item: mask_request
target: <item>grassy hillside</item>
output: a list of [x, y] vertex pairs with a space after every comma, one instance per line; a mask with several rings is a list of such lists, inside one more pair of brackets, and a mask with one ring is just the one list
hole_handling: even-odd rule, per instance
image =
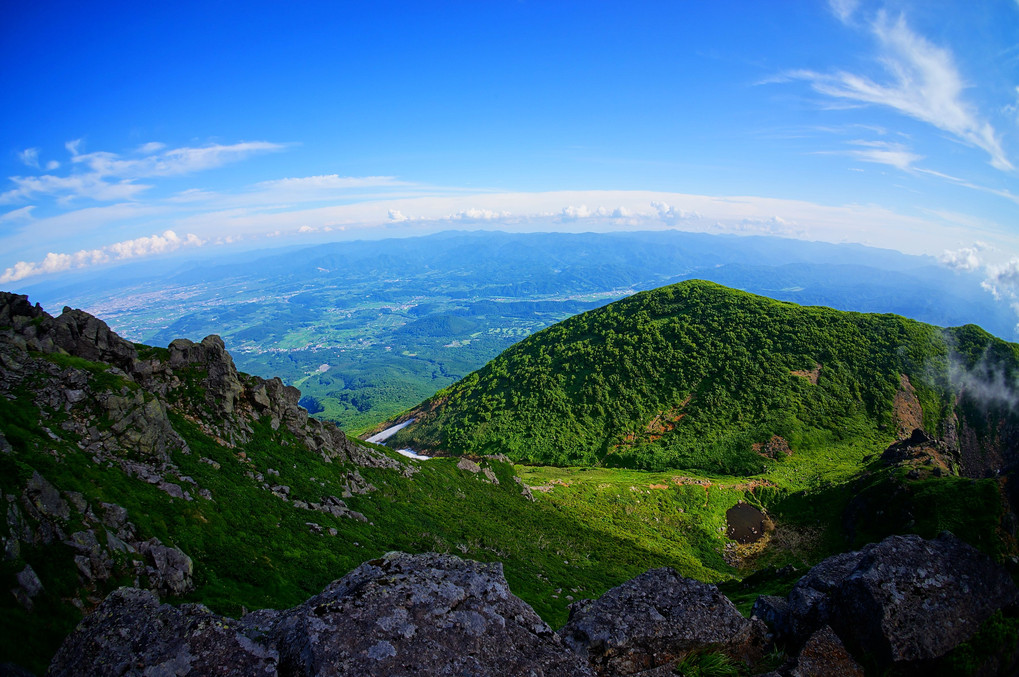
[[[100, 399], [121, 391], [145, 393], [136, 382], [112, 372], [108, 365], [57, 353], [33, 358], [60, 367], [57, 382], [41, 373], [0, 396], [0, 497], [9, 512], [0, 529], [6, 556], [0, 563], [0, 580], [7, 590], [18, 589], [18, 575], [30, 566], [44, 587], [28, 609], [9, 593], [0, 599], [0, 663], [12, 661], [43, 673], [52, 653], [85, 612], [118, 585], [147, 585], [132, 563], [145, 561], [141, 554], [107, 545], [116, 530], [103, 521], [109, 503], [124, 508], [139, 542], [155, 538], [186, 553], [194, 562], [194, 590], [185, 598], [234, 616], [257, 608], [283, 608], [297, 604], [363, 562], [389, 551], [446, 552], [478, 560], [501, 561], [513, 590], [554, 626], [563, 625], [572, 598], [592, 597], [652, 567], [671, 566], [689, 576], [708, 581], [723, 581], [736, 573], [722, 558], [724, 511], [742, 492], [719, 492], [707, 503], [701, 489], [661, 492], [654, 503], [625, 489], [613, 512], [582, 514], [538, 491], [536, 501], [527, 500], [510, 463], [479, 458], [499, 482], [457, 467], [454, 458], [412, 463], [383, 448], [375, 448], [414, 467], [357, 467], [323, 459], [283, 426], [274, 429], [267, 417], [252, 423], [251, 441], [233, 446], [204, 432], [186, 411], [203, 398], [204, 371], [178, 369], [182, 382], [173, 393], [169, 421], [187, 446], [172, 453], [170, 460], [190, 497], [173, 496], [144, 478], [129, 476], [117, 463], [96, 458], [83, 450], [115, 428], [120, 420], [95, 416], [87, 438], [76, 434], [66, 422], [88, 416], [81, 408], [43, 404], [39, 394], [71, 378]], [[52, 485], [69, 507], [67, 516], [37, 516], [28, 485], [36, 472]], [[336, 516], [301, 506], [342, 494], [354, 471], [375, 489], [343, 498], [348, 508], [365, 517]], [[94, 554], [111, 557], [109, 579], [88, 579], [78, 564]], [[82, 561], [73, 535], [94, 534], [96, 544]], [[647, 526], [663, 519], [682, 528], [658, 531]], [[165, 358], [166, 351], [144, 349], [143, 354]], [[134, 459], [137, 452], [126, 446], [122, 452]]]
[[[921, 424], [895, 409], [897, 395], [922, 407], [922, 427], [942, 435], [956, 385], [951, 379], [980, 368], [990, 350], [995, 359], [995, 369], [1008, 376], [1016, 371], [1017, 349], [974, 327], [946, 330], [896, 316], [852, 313], [775, 301], [701, 281], [690, 281], [642, 293], [574, 317], [529, 337], [454, 385], [443, 390], [411, 413], [418, 421], [398, 433], [392, 443], [419, 449], [439, 449], [454, 454], [506, 453], [512, 459], [530, 463], [621, 466], [646, 469], [689, 468], [738, 476], [777, 471], [794, 485], [805, 481], [819, 460], [838, 477], [855, 473], [863, 456], [883, 450], [901, 428]], [[783, 453], [762, 454], [776, 435]]]

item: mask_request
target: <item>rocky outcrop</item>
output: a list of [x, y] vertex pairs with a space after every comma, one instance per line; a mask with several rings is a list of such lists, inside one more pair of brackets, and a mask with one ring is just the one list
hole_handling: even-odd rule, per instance
[[[199, 343], [180, 338], [171, 343], [164, 357], [140, 358], [136, 347], [115, 334], [104, 322], [80, 310], [67, 309], [56, 319], [28, 302], [27, 297], [0, 291], [0, 385], [9, 390], [31, 374], [47, 373], [54, 377], [41, 387], [38, 397], [40, 407], [76, 409], [85, 406], [113, 421], [113, 427], [90, 426], [86, 415], [74, 433], [91, 438], [89, 445], [116, 455], [126, 450], [165, 464], [171, 450], [182, 448], [182, 443], [167, 419], [166, 408], [177, 409], [223, 445], [235, 445], [251, 441], [254, 423], [266, 417], [274, 431], [284, 425], [305, 447], [330, 461], [373, 467], [401, 468], [400, 461], [351, 441], [334, 425], [309, 418], [307, 411], [299, 405], [300, 392], [277, 378], [267, 380], [239, 373], [221, 338], [212, 334]], [[61, 370], [57, 365], [27, 356], [28, 349], [47, 354], [66, 354], [108, 367], [110, 377], [122, 379], [127, 388], [95, 390], [90, 374], [74, 368]]]
[[217, 616], [201, 605], [160, 606], [153, 593], [123, 588], [111, 596], [66, 639], [50, 666], [51, 675], [245, 674], [250, 675], [438, 675], [578, 677], [594, 674], [526, 604], [510, 593], [499, 563], [488, 564], [466, 561], [448, 555], [392, 553], [364, 564], [300, 606], [284, 611], [264, 610], [247, 615], [239, 621]]
[[958, 454], [946, 441], [936, 439], [920, 428], [916, 428], [907, 437], [892, 444], [882, 453], [881, 459], [884, 464], [907, 466], [916, 471], [917, 477], [922, 469], [935, 476], [950, 475], [957, 475], [959, 471], [959, 461]]
[[99, 677], [129, 675], [276, 675], [277, 656], [274, 651], [250, 640], [244, 633], [245, 628], [237, 621], [217, 615], [200, 605], [188, 604], [177, 607], [161, 604], [153, 592], [123, 587], [112, 594], [68, 637], [52, 660], [48, 674], [57, 677], [87, 674]]
[[51, 317], [37, 303], [34, 307], [29, 303], [26, 296], [0, 292], [0, 328], [7, 327], [11, 330], [10, 339], [23, 349], [46, 353], [63, 352], [92, 361], [110, 364], [125, 372], [130, 372], [137, 357], [136, 347], [115, 334], [104, 322], [82, 311], [65, 307], [62, 314], [56, 318]]
[[970, 637], [995, 610], [1019, 604], [1019, 593], [1008, 574], [989, 558], [947, 532], [934, 540], [925, 540], [916, 535], [892, 536], [858, 551], [828, 558], [810, 570], [796, 585], [786, 598], [760, 597], [754, 607], [754, 614], [770, 623], [779, 639], [800, 646], [818, 629], [829, 624], [853, 654], [870, 656], [882, 666], [910, 666], [939, 658]]
[[571, 604], [569, 621], [559, 633], [566, 645], [593, 665], [599, 675], [614, 676], [642, 674], [649, 670], [673, 664], [693, 651], [716, 650], [748, 665], [760, 659], [764, 649], [766, 630], [761, 622], [744, 618], [728, 598], [722, 595], [715, 586], [682, 577], [674, 569], [662, 568], [649, 571], [607, 592], [598, 600], [585, 600]]
[[[321, 455], [323, 459], [369, 467], [400, 467], [399, 461], [349, 440], [335, 425], [310, 418], [306, 409], [300, 406], [300, 390], [286, 385], [278, 378], [266, 379], [239, 374], [220, 336], [210, 335], [198, 344], [184, 338], [171, 341], [166, 367], [174, 378], [165, 392], [173, 400], [176, 391], [194, 386], [193, 380], [197, 379], [204, 396], [200, 403], [191, 398], [178, 398], [177, 402], [203, 430], [224, 444], [233, 445], [249, 442], [253, 434], [252, 424], [263, 417], [268, 419], [270, 427], [275, 430], [283, 426], [300, 440], [308, 449]], [[158, 367], [152, 377], [158, 377]]]
[[[605, 593], [601, 598], [573, 603], [567, 625], [556, 633], [510, 591], [499, 563], [471, 562], [449, 555], [392, 553], [365, 563], [298, 607], [285, 610], [259, 610], [236, 620], [221, 617], [198, 605], [160, 606], [154, 593], [124, 588], [113, 594], [67, 638], [51, 665], [51, 674], [122, 674], [409, 675], [671, 676], [678, 663], [719, 651], [752, 672], [772, 643], [757, 613], [769, 618], [778, 641], [789, 649], [791, 658], [769, 675], [861, 677], [860, 659], [896, 674], [927, 674], [942, 667], [937, 660], [967, 639], [993, 609], [1017, 603], [1016, 588], [1003, 570], [949, 534], [928, 542], [915, 536], [893, 537], [860, 551], [829, 558], [810, 571], [785, 599], [762, 597], [748, 620], [714, 586], [684, 578], [671, 569], [653, 569]], [[18, 575], [25, 595], [42, 585], [30, 570]], [[1007, 654], [999, 665], [1013, 665], [1013, 654]], [[107, 518], [118, 521], [114, 510], [107, 509]]]

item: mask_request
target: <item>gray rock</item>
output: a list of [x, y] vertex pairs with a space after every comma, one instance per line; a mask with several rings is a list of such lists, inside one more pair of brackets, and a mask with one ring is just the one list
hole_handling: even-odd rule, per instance
[[165, 546], [158, 539], [154, 538], [141, 544], [139, 550], [146, 558], [150, 565], [149, 569], [150, 577], [155, 588], [159, 593], [181, 596], [194, 589], [192, 578], [193, 572], [193, 564], [191, 558], [177, 548]]
[[759, 598], [753, 612], [771, 623], [777, 637], [793, 646], [802, 645], [810, 635], [827, 623], [855, 655], [872, 657], [880, 666], [915, 666], [940, 657], [969, 638], [995, 610], [1019, 603], [1019, 592], [1006, 571], [984, 555], [947, 532], [931, 541], [915, 535], [893, 536], [857, 551], [826, 559], [808, 572], [794, 587], [786, 599]]
[[788, 670], [789, 677], [864, 677], [864, 670], [847, 651], [839, 638], [829, 626], [825, 625], [810, 637]]
[[598, 600], [582, 600], [571, 605], [569, 621], [559, 632], [565, 644], [594, 665], [599, 675], [634, 675], [674, 663], [694, 650], [720, 650], [736, 660], [752, 663], [761, 657], [765, 643], [765, 627], [760, 621], [745, 619], [736, 608], [715, 586], [682, 577], [672, 568], [661, 568], [649, 571], [607, 592]]
[[43, 586], [40, 580], [30, 565], [26, 565], [24, 569], [16, 575], [17, 587], [13, 588], [11, 592], [20, 604], [28, 611], [32, 611], [34, 605], [32, 599], [42, 592]]
[[553, 631], [527, 605], [509, 592], [500, 564], [471, 562], [447, 555], [390, 553], [381, 559], [365, 563], [304, 604], [281, 614], [271, 632], [280, 655], [280, 673], [300, 675], [327, 674], [352, 675], [468, 675], [477, 676], [531, 675], [548, 677], [593, 675], [586, 663], [566, 649]]
[[461, 457], [457, 465], [459, 469], [476, 474], [482, 471], [479, 464], [465, 457]]
[[68, 519], [70, 512], [68, 505], [61, 497], [57, 489], [36, 471], [33, 471], [32, 477], [28, 481], [24, 493], [25, 502], [36, 509], [42, 516], [47, 518], [64, 520]]
[[123, 527], [127, 519], [128, 513], [126, 509], [116, 504], [108, 503], [102, 503], [101, 505], [104, 510], [102, 521], [105, 526], [115, 529]]
[[31, 565], [26, 564], [25, 568], [15, 576], [20, 587], [30, 597], [36, 597], [43, 589], [43, 585]]
[[244, 626], [237, 621], [216, 615], [201, 605], [185, 604], [178, 608], [160, 603], [151, 591], [123, 588], [114, 592], [67, 637], [52, 660], [48, 674], [57, 677], [83, 675], [108, 676], [237, 675], [276, 675], [277, 656], [275, 651], [249, 639], [243, 632]]

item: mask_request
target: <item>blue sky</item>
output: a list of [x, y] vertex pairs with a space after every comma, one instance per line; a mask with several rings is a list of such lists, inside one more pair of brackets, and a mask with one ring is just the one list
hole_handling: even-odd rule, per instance
[[0, 76], [5, 97], [0, 125], [0, 282], [6, 289], [81, 268], [156, 255], [183, 255], [229, 247], [424, 233], [451, 228], [526, 230], [617, 230], [662, 228], [777, 235], [880, 246], [937, 256], [952, 267], [986, 271], [988, 287], [1014, 302], [1019, 277], [1019, 0], [880, 2], [569, 2], [79, 3], [5, 3], [0, 11]]

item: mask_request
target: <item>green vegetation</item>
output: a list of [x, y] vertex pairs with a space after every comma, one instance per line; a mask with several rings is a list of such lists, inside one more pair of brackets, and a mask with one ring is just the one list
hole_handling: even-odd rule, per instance
[[[419, 472], [408, 478], [396, 470], [361, 468], [360, 472], [377, 490], [345, 499], [348, 506], [366, 516], [367, 522], [294, 507], [293, 501], [317, 502], [342, 493], [348, 467], [325, 461], [299, 444], [286, 429], [273, 430], [266, 419], [256, 425], [251, 443], [235, 448], [221, 446], [180, 415], [171, 414], [172, 425], [185, 440], [191, 453], [175, 453], [172, 460], [182, 473], [212, 492], [213, 500], [176, 498], [108, 463], [97, 464], [78, 448], [75, 435], [55, 427], [56, 440], [40, 428], [58, 412], [38, 408], [27, 391], [12, 399], [0, 398], [0, 427], [16, 453], [0, 455], [0, 485], [5, 495], [17, 495], [35, 470], [63, 492], [79, 492], [98, 515], [103, 501], [124, 506], [141, 539], [155, 537], [186, 552], [194, 560], [196, 590], [187, 598], [236, 617], [246, 609], [295, 605], [363, 562], [391, 550], [447, 552], [472, 559], [502, 562], [510, 587], [555, 628], [564, 623], [571, 598], [594, 597], [652, 567], [671, 566], [688, 576], [716, 582], [735, 573], [720, 557], [725, 510], [741, 492], [723, 489], [706, 493], [700, 486], [631, 490], [629, 486], [669, 480], [633, 472], [523, 468], [527, 481], [539, 484], [579, 476], [591, 479], [574, 490], [560, 483], [532, 503], [522, 496], [512, 465], [488, 460], [500, 484], [457, 468], [455, 459], [435, 459], [418, 464]], [[69, 547], [59, 542], [23, 549], [17, 558], [3, 562], [0, 581], [8, 589], [18, 587], [13, 577], [29, 563], [42, 579], [46, 593], [37, 599], [37, 612], [26, 612], [10, 594], [0, 602], [0, 661], [14, 661], [41, 672], [62, 638], [81, 616], [76, 604], [89, 608], [117, 585], [133, 585], [133, 579], [108, 581], [94, 591], [82, 589]], [[284, 501], [262, 486], [267, 483], [289, 486], [290, 502]], [[205, 397], [189, 384], [200, 375], [184, 373], [183, 396]], [[93, 523], [99, 543], [105, 543], [105, 528]], [[85, 526], [71, 522], [63, 527], [68, 534]], [[0, 522], [1, 535], [9, 536], [9, 526]], [[91, 371], [93, 384], [102, 376]], [[194, 486], [181, 484], [194, 495]]]
[[[1017, 349], [971, 327], [948, 331], [895, 316], [848, 313], [817, 307], [801, 307], [693, 280], [639, 294], [567, 320], [525, 339], [473, 374], [437, 394], [418, 409], [418, 421], [396, 434], [392, 443], [425, 450], [439, 448], [455, 454], [503, 453], [525, 463], [602, 465], [648, 469], [685, 468], [738, 476], [767, 472], [786, 487], [807, 486], [821, 474], [827, 482], [853, 476], [865, 456], [884, 449], [895, 436], [893, 404], [903, 374], [908, 376], [923, 408], [925, 429], [940, 434], [950, 398], [949, 367], [953, 344], [972, 369], [991, 352], [1015, 370]], [[776, 434], [786, 441], [793, 455], [766, 459], [756, 451]]]
[[[499, 483], [458, 468], [456, 457], [421, 461], [412, 477], [393, 469], [358, 468], [376, 490], [344, 499], [365, 521], [294, 507], [342, 495], [351, 467], [324, 461], [285, 429], [259, 420], [249, 443], [231, 448], [204, 434], [194, 420], [171, 412], [171, 423], [189, 447], [172, 455], [193, 501], [176, 498], [108, 462], [97, 463], [62, 422], [81, 413], [38, 400], [28, 386], [47, 377], [40, 373], [0, 401], [0, 429], [15, 453], [0, 455], [0, 490], [14, 504], [35, 470], [63, 492], [78, 492], [98, 514], [103, 501], [124, 506], [141, 539], [157, 537], [193, 558], [196, 589], [188, 598], [235, 617], [246, 609], [294, 606], [364, 561], [391, 550], [447, 552], [477, 560], [502, 562], [511, 588], [555, 628], [565, 623], [569, 602], [599, 594], [653, 567], [672, 566], [685, 576], [717, 583], [745, 614], [758, 594], [785, 594], [808, 567], [825, 557], [900, 532], [932, 537], [946, 528], [999, 560], [1016, 553], [1015, 542], [1003, 535], [1002, 482], [941, 475], [930, 462], [911, 468], [885, 465], [876, 457], [898, 434], [894, 402], [907, 375], [928, 430], [943, 435], [950, 421], [997, 445], [998, 422], [1015, 420], [1006, 398], [980, 384], [1011, 383], [1019, 371], [1017, 348], [970, 326], [946, 331], [891, 315], [876, 316], [798, 307], [698, 281], [645, 293], [578, 316], [530, 337], [421, 406], [418, 420], [389, 443], [467, 453], [493, 469]], [[11, 660], [40, 671], [68, 629], [111, 588], [132, 580], [110, 580], [84, 591], [67, 544], [26, 546], [0, 566], [0, 585], [16, 588], [15, 575], [30, 563], [45, 585], [32, 614], [9, 595], [0, 604], [0, 661]], [[738, 547], [726, 538], [725, 512], [740, 500], [764, 509], [773, 523], [757, 547]], [[174, 369], [179, 384], [168, 394], [169, 408], [213, 417], [200, 368]], [[33, 355], [87, 375], [93, 393], [140, 388], [103, 364], [65, 355]], [[346, 395], [307, 399], [326, 410], [343, 401], [369, 418], [378, 408], [331, 367], [305, 379], [343, 379]], [[427, 306], [405, 332], [478, 328], [470, 320]], [[974, 640], [972, 662], [1014, 639], [1015, 619], [1003, 618]], [[714, 654], [698, 654], [676, 668], [680, 674], [731, 674]], [[166, 359], [166, 350], [136, 345], [144, 359]], [[535, 502], [523, 498], [516, 475], [534, 489]], [[480, 457], [505, 452], [518, 466]], [[69, 534], [84, 527], [74, 519], [62, 527]], [[0, 522], [0, 535], [11, 536], [11, 520]], [[103, 526], [93, 523], [100, 544], [106, 541]], [[969, 394], [953, 402], [961, 381]], [[213, 501], [197, 496], [198, 487], [210, 490]], [[288, 501], [270, 489], [286, 485]], [[110, 427], [99, 413], [97, 428]]]

